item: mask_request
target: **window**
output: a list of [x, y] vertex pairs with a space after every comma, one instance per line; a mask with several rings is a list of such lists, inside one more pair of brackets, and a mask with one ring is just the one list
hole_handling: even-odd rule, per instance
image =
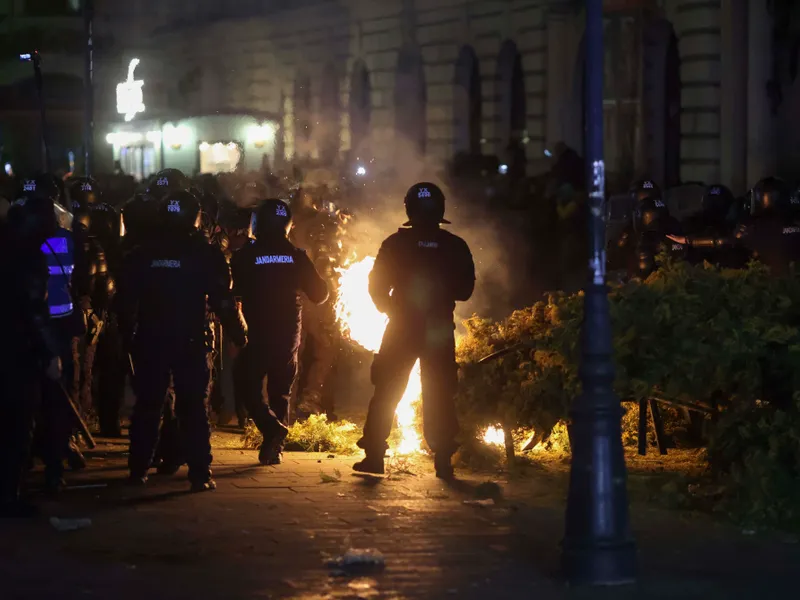
[[635, 177], [637, 165], [638, 143], [641, 124], [641, 20], [633, 16], [614, 16], [606, 19], [605, 33], [604, 122], [604, 151], [610, 185], [615, 180], [624, 187]]
[[137, 181], [141, 181], [158, 171], [158, 166], [156, 163], [156, 151], [154, 146], [150, 145], [141, 145], [139, 146], [128, 146], [120, 148], [120, 164], [124, 173], [133, 176]]
[[219, 142], [212, 144], [204, 142], [199, 145], [200, 161], [200, 173], [204, 174], [209, 173], [234, 172], [242, 159], [242, 151], [240, 145], [233, 142], [225, 143]]

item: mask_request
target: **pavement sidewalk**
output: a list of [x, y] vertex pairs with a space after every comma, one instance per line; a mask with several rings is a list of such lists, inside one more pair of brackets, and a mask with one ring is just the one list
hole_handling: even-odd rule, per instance
[[[515, 480], [495, 480], [503, 493], [492, 502], [473, 503], [484, 495], [486, 476], [470, 475], [449, 486], [435, 479], [428, 461], [397, 465], [391, 476], [381, 479], [354, 476], [350, 467], [356, 459], [290, 452], [279, 467], [256, 466], [256, 452], [231, 448], [237, 441], [228, 434], [215, 434], [215, 474], [219, 487], [215, 493], [188, 495], [184, 469], [175, 478], [152, 477], [147, 490], [124, 487], [126, 443], [105, 441], [91, 455], [89, 470], [71, 477], [70, 486], [103, 486], [67, 490], [57, 502], [44, 503], [46, 517], [33, 522], [0, 523], [0, 574], [3, 599], [227, 599], [461, 598], [465, 599], [574, 598], [679, 598], [711, 600], [761, 597], [767, 589], [773, 597], [793, 597], [800, 547], [776, 538], [750, 536], [702, 515], [670, 512], [635, 503], [631, 510], [640, 553], [641, 581], [635, 586], [602, 590], [570, 589], [558, 579], [559, 543], [563, 529], [564, 479], [544, 473]], [[327, 565], [350, 548], [379, 550], [385, 558], [384, 571], [353, 574]], [[90, 517], [92, 526], [72, 532], [58, 532], [46, 518]]]

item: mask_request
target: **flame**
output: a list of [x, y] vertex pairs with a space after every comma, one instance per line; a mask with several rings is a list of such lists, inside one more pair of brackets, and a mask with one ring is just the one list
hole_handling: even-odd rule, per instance
[[[344, 335], [368, 351], [378, 352], [389, 319], [377, 310], [369, 295], [368, 289], [369, 275], [375, 263], [375, 257], [366, 257], [360, 261], [348, 264], [338, 270], [340, 275], [338, 293], [335, 309], [336, 317]], [[419, 452], [421, 448], [421, 439], [414, 426], [415, 408], [420, 399], [421, 393], [420, 364], [418, 360], [412, 369], [406, 389], [396, 411], [397, 423], [401, 433], [401, 441], [394, 454], [405, 455]]]
[[485, 431], [482, 437], [483, 442], [489, 445], [505, 446], [505, 435], [502, 428], [494, 426], [490, 426]]

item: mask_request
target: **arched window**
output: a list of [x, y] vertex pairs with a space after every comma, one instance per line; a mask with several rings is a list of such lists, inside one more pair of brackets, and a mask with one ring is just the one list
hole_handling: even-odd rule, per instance
[[341, 130], [340, 83], [338, 73], [334, 65], [327, 64], [322, 75], [320, 94], [320, 110], [321, 114], [319, 135], [320, 147], [320, 155], [323, 161], [329, 164], [334, 162], [338, 156], [340, 146]]
[[369, 137], [371, 114], [371, 87], [369, 73], [363, 61], [359, 60], [354, 64], [351, 75], [349, 108], [351, 143], [351, 148], [356, 156], [365, 152], [365, 146]]
[[526, 95], [522, 57], [515, 43], [507, 39], [502, 45], [498, 59], [497, 78], [500, 124], [500, 154], [512, 163], [511, 167], [520, 170], [524, 170], [525, 158], [525, 146], [527, 135], [527, 114]]
[[424, 155], [426, 149], [427, 133], [426, 107], [427, 101], [427, 94], [423, 63], [420, 53], [415, 48], [405, 47], [399, 52], [397, 67], [394, 98], [395, 102], [395, 131], [396, 137], [404, 139], [411, 143], [411, 147], [420, 154]]
[[307, 74], [300, 73], [295, 80], [295, 85], [293, 97], [294, 111], [294, 126], [295, 132], [294, 139], [296, 151], [307, 155], [312, 131], [311, 87], [310, 78]]
[[473, 48], [468, 45], [461, 49], [456, 65], [454, 99], [454, 148], [456, 153], [466, 153], [477, 155], [481, 153], [482, 121], [482, 90], [478, 58]]

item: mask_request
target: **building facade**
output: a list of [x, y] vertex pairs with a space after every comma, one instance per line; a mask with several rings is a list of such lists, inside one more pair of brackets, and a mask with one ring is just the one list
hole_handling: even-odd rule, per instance
[[[105, 124], [118, 119], [111, 101], [132, 57], [140, 58], [148, 113], [177, 119], [218, 114], [261, 115], [277, 128], [269, 160], [309, 157], [324, 164], [365, 162], [410, 177], [441, 166], [459, 153], [497, 155], [503, 162], [523, 157], [529, 175], [547, 169], [546, 151], [561, 142], [583, 152], [583, 2], [567, 0], [241, 0], [227, 4], [209, 0], [176, 1], [134, 0], [124, 3], [109, 2], [102, 24], [117, 41], [117, 51], [99, 63], [96, 93]], [[605, 152], [610, 182], [621, 188], [635, 176], [650, 176], [666, 187], [682, 182], [724, 183], [739, 193], [763, 175], [776, 173], [794, 179], [800, 172], [800, 84], [796, 83], [800, 7], [789, 0], [606, 0]], [[192, 139], [192, 145], [215, 141]]]

